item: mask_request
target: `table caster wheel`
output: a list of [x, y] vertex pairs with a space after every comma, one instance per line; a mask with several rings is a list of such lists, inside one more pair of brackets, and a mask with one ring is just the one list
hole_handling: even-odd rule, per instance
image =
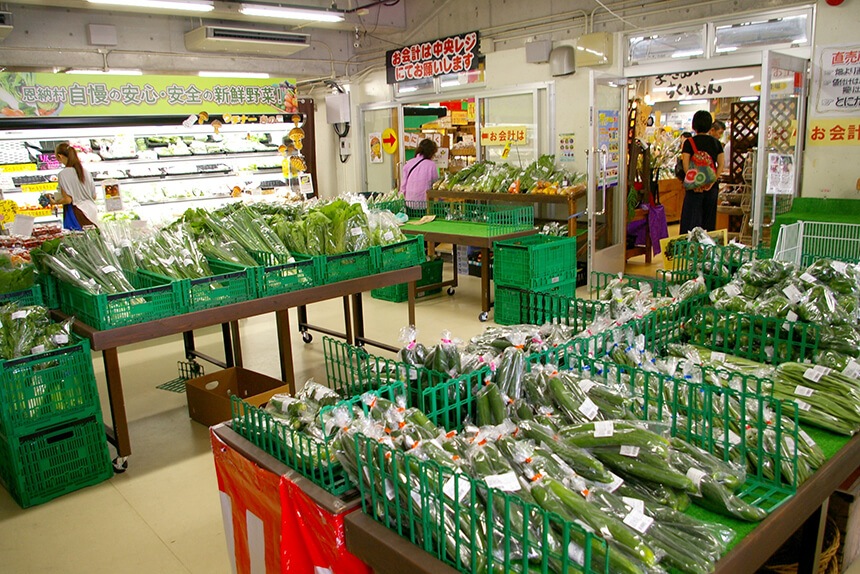
[[308, 344], [312, 342], [313, 340], [313, 336], [310, 332], [305, 331], [303, 332], [302, 333], [302, 339], [304, 343]]
[[447, 290], [447, 294], [452, 297], [455, 293], [455, 288], [451, 287], [450, 286]]
[[355, 346], [359, 347], [360, 348], [364, 348], [365, 344], [365, 342], [363, 341], [356, 341]]
[[118, 457], [112, 460], [113, 468], [115, 474], [119, 474], [123, 473], [127, 470], [128, 466], [128, 460], [127, 462], [128, 457]]
[[488, 312], [483, 312], [479, 315], [479, 319], [481, 322], [485, 322], [488, 321]]

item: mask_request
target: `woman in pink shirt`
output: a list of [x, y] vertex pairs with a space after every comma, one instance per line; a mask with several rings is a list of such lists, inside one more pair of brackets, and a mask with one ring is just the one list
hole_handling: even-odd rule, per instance
[[432, 183], [438, 179], [438, 169], [433, 159], [438, 147], [431, 139], [424, 139], [418, 144], [416, 156], [405, 163], [402, 169], [402, 176], [400, 189], [406, 201], [411, 204], [427, 201], [427, 192], [431, 187]]

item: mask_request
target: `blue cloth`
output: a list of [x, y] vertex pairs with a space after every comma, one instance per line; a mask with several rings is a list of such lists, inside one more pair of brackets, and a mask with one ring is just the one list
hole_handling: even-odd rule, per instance
[[63, 210], [64, 214], [63, 223], [64, 228], [75, 231], [83, 230], [77, 219], [72, 208], [71, 204], [64, 206]]

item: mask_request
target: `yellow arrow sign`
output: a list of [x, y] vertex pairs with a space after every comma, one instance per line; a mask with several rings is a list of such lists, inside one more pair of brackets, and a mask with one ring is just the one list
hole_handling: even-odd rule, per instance
[[382, 134], [382, 143], [383, 149], [386, 153], [390, 154], [394, 154], [397, 149], [398, 140], [396, 132], [393, 129], [389, 128], [384, 130]]

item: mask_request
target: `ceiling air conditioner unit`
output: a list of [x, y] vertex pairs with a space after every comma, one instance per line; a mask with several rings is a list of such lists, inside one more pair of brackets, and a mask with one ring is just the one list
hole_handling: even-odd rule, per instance
[[6, 12], [0, 11], [0, 41], [2, 41], [11, 33], [13, 29], [12, 22], [12, 15], [10, 12]]
[[185, 46], [189, 51], [256, 54], [288, 56], [310, 46], [310, 36], [306, 34], [301, 34], [286, 32], [214, 26], [202, 26], [185, 33]]

